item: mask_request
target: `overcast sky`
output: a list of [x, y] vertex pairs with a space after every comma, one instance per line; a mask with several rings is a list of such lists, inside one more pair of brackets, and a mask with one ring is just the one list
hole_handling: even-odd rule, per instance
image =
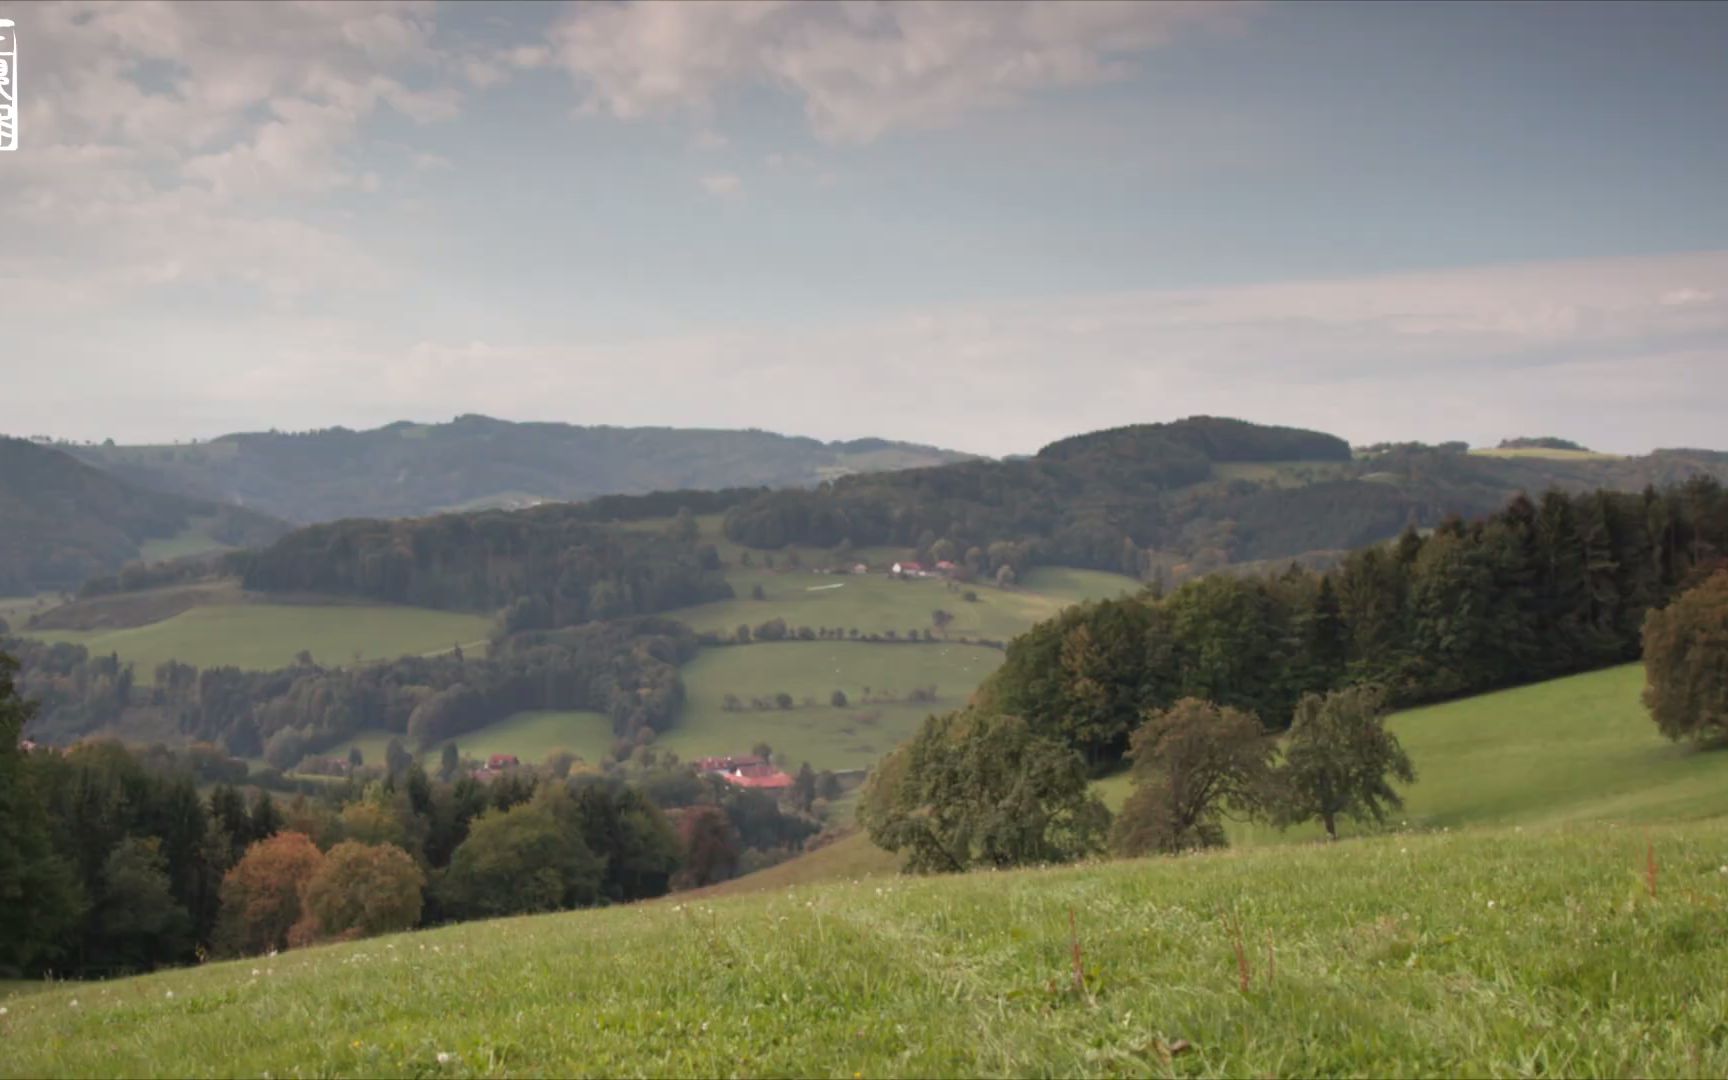
[[1610, 451], [1728, 443], [1728, 4], [780, 4], [0, 3], [18, 35], [19, 149], [0, 155], [0, 432], [135, 442], [484, 413], [510, 419], [768, 429], [831, 438], [881, 434], [999, 455], [1098, 427], [1205, 413], [1323, 428], [1357, 441], [1561, 434]]

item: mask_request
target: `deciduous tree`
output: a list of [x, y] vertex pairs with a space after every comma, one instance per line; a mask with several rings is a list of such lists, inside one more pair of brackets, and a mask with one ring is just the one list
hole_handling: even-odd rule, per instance
[[1134, 734], [1130, 750], [1134, 786], [1113, 827], [1110, 846], [1118, 854], [1174, 853], [1194, 848], [1225, 846], [1226, 840], [1221, 819], [1229, 812], [1249, 817], [1262, 811], [1270, 794], [1272, 745], [1254, 715], [1189, 697], [1164, 710], [1152, 712]]
[[231, 953], [257, 953], [289, 947], [290, 932], [304, 916], [301, 899], [303, 889], [325, 858], [309, 837], [298, 832], [281, 832], [251, 845], [240, 861], [225, 876], [221, 891], [222, 904], [218, 927], [218, 944]]
[[1643, 699], [1660, 731], [1671, 740], [1689, 739], [1701, 745], [1728, 739], [1728, 569], [1722, 569], [1683, 594], [1665, 608], [1652, 610], [1646, 618], [1643, 636], [1647, 684]]
[[369, 845], [348, 840], [333, 847], [305, 885], [303, 903], [322, 937], [368, 936], [409, 929], [419, 922], [425, 876], [406, 851], [392, 844]]
[[1284, 823], [1320, 818], [1329, 837], [1336, 839], [1338, 817], [1382, 822], [1388, 808], [1397, 809], [1404, 804], [1389, 780], [1411, 783], [1416, 778], [1413, 766], [1394, 735], [1384, 727], [1385, 695], [1378, 687], [1356, 686], [1322, 695], [1308, 694], [1299, 701], [1284, 749], [1285, 764], [1278, 772], [1281, 804], [1278, 815]]
[[1100, 850], [1110, 815], [1089, 789], [1086, 767], [1079, 754], [1056, 741], [1037, 735], [1023, 719], [970, 709], [928, 718], [916, 738], [890, 755], [874, 773], [860, 813], [873, 842], [886, 849], [905, 853], [908, 871], [962, 871], [978, 866], [1003, 867], [1070, 860]]

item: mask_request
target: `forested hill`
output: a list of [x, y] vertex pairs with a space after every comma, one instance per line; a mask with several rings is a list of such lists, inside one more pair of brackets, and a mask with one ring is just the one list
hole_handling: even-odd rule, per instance
[[114, 572], [125, 564], [158, 554], [163, 557], [268, 543], [288, 530], [287, 524], [250, 510], [136, 488], [57, 449], [23, 440], [0, 437], [0, 597], [54, 589], [74, 589], [90, 577]]
[[760, 431], [580, 426], [558, 423], [515, 423], [469, 414], [443, 424], [396, 423], [367, 432], [336, 428], [301, 434], [255, 433], [227, 435], [195, 446], [74, 446], [71, 451], [135, 485], [254, 508], [294, 522], [315, 522], [350, 517], [410, 517], [456, 509], [517, 508], [545, 501], [579, 501], [603, 495], [746, 486], [805, 487], [848, 473], [943, 464], [966, 459], [967, 454], [875, 438], [833, 443]]
[[[697, 528], [688, 506], [664, 529], [632, 529], [596, 521], [597, 508], [588, 504], [551, 504], [518, 511], [493, 510], [415, 519], [350, 519], [298, 529], [264, 550], [232, 557], [248, 590], [354, 596], [434, 608], [488, 612], [503, 609], [503, 631], [539, 630], [652, 613], [733, 596], [713, 547], [697, 543]], [[602, 499], [600, 505], [624, 503], [655, 506], [662, 496]], [[701, 510], [703, 498], [722, 501], [735, 496], [724, 493], [687, 493]]]
[[728, 511], [725, 533], [733, 542], [769, 549], [792, 543], [811, 545], [903, 545], [934, 559], [952, 559], [981, 574], [1038, 563], [1092, 567], [1148, 576], [1171, 570], [1177, 578], [1240, 563], [1335, 554], [1394, 536], [1406, 526], [1433, 527], [1451, 516], [1476, 517], [1495, 511], [1517, 492], [1608, 490], [1635, 491], [1703, 476], [1728, 479], [1728, 454], [1700, 451], [1660, 451], [1645, 457], [1495, 457], [1469, 453], [1464, 444], [1383, 446], [1355, 455], [1344, 441], [1323, 433], [1197, 416], [1172, 423], [1126, 427], [1059, 440], [1030, 458], [975, 462], [842, 479], [824, 490], [767, 492]]

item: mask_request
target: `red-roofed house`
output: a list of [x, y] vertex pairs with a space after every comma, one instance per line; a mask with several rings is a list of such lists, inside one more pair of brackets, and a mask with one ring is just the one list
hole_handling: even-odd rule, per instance
[[488, 761], [487, 768], [493, 770], [518, 767], [520, 763], [518, 757], [512, 754], [492, 754]]

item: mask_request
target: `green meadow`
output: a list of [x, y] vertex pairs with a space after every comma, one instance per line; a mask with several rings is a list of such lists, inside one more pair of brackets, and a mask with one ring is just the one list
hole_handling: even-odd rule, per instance
[[[595, 765], [608, 756], [614, 739], [609, 718], [594, 711], [523, 711], [494, 723], [434, 745], [419, 757], [436, 762], [446, 742], [454, 742], [464, 757], [484, 760], [494, 754], [514, 754], [524, 763], [541, 763], [553, 750], [566, 749]], [[412, 753], [417, 750], [404, 735], [371, 729], [325, 752], [332, 756], [346, 756], [351, 748], [360, 748], [365, 763], [383, 763], [390, 739], [399, 738]]]
[[213, 517], [192, 518], [179, 533], [171, 537], [147, 540], [140, 548], [139, 560], [146, 563], [153, 563], [229, 550], [233, 547], [217, 539], [208, 532], [214, 521]]
[[[808, 760], [814, 767], [841, 770], [867, 767], [910, 734], [928, 714], [962, 706], [978, 683], [1003, 661], [1000, 650], [954, 644], [893, 644], [813, 641], [706, 648], [681, 669], [688, 697], [676, 725], [657, 741], [677, 751], [684, 759], [748, 750], [753, 743], [764, 740], [794, 765]], [[723, 706], [728, 692], [748, 702], [754, 697], [771, 697], [781, 691], [794, 698], [794, 708], [729, 712]], [[934, 704], [903, 701], [912, 689], [932, 686], [938, 691]], [[866, 704], [866, 687], [871, 694], [901, 697], [901, 703]], [[836, 688], [847, 694], [849, 706], [838, 709], [829, 703]]]
[[196, 607], [147, 625], [117, 629], [30, 631], [32, 638], [81, 644], [96, 654], [113, 653], [134, 664], [139, 681], [151, 682], [156, 666], [171, 659], [201, 667], [228, 666], [264, 670], [290, 666], [301, 649], [310, 650], [315, 661], [331, 666], [411, 655], [448, 651], [454, 646], [483, 647], [492, 624], [490, 617], [392, 605], [261, 603], [222, 603]]
[[[1508, 825], [1527, 826], [1593, 821], [1633, 823], [1710, 818], [1728, 814], [1728, 753], [1694, 750], [1661, 738], [1639, 699], [1645, 680], [1641, 664], [1628, 665], [1402, 712], [1387, 721], [1416, 766], [1417, 783], [1402, 789], [1406, 804], [1391, 824], [1425, 829]], [[1320, 834], [1317, 825], [1281, 832], [1262, 825], [1232, 825], [1232, 842], [1252, 845], [1316, 839]], [[1101, 780], [1098, 789], [1108, 804], [1118, 807], [1130, 789], [1126, 773]], [[1362, 832], [1361, 827], [1346, 823], [1343, 832]]]
[[942, 878], [879, 878], [729, 896], [677, 896], [649, 904], [466, 925], [6, 997], [0, 1074], [11, 1076], [1269, 1076], [1707, 1076], [1728, 1074], [1728, 934], [1728, 824], [1719, 820], [1630, 830], [1594, 825], [1423, 833], [1192, 856]]
[[1625, 456], [1586, 450], [1536, 447], [1519, 447], [1517, 448], [1489, 448], [1471, 449], [1471, 454], [1485, 457], [1543, 459], [1562, 461], [1600, 461], [1620, 459]]
[[[900, 635], [934, 629], [932, 614], [939, 609], [953, 615], [947, 636], [1008, 640], [1073, 603], [1137, 590], [1139, 582], [1121, 575], [1063, 568], [1041, 568], [1030, 573], [1027, 585], [1007, 590], [981, 584], [954, 586], [940, 579], [897, 580], [884, 573], [827, 575], [802, 570], [774, 570], [733, 567], [726, 575], [738, 595], [734, 599], [693, 606], [669, 613], [697, 630], [730, 634], [740, 625], [756, 626], [778, 616], [791, 627], [834, 628], [879, 634], [891, 631]], [[753, 599], [756, 588], [762, 589], [763, 600]], [[963, 597], [968, 590], [977, 598], [970, 602]]]

